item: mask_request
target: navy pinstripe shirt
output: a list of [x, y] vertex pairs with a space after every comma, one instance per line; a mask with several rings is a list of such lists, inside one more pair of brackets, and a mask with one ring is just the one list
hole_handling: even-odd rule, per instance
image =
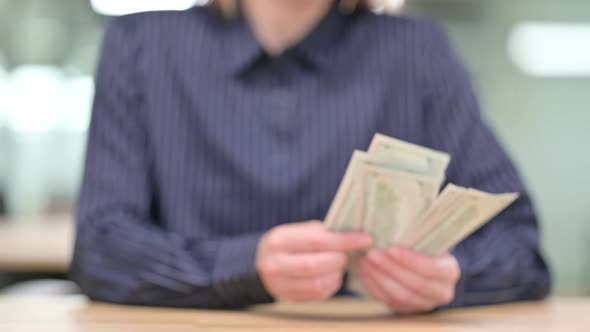
[[520, 200], [453, 250], [463, 271], [453, 306], [542, 298], [549, 290], [548, 270], [540, 256], [535, 213], [517, 172], [480, 116], [477, 102], [467, 75], [440, 27], [426, 20], [406, 17], [386, 17], [364, 12], [346, 16], [334, 8], [304, 41], [275, 58], [265, 54], [242, 18], [226, 22], [205, 8], [195, 8], [182, 12], [159, 12], [138, 14], [115, 19], [108, 30], [98, 74], [84, 181], [79, 204], [77, 239], [71, 275], [90, 298], [119, 303], [217, 308], [242, 306], [272, 300], [257, 277], [254, 264], [257, 243], [262, 234], [277, 224], [323, 218], [338, 186], [353, 149], [366, 149], [375, 131], [451, 153], [453, 157], [447, 176], [455, 184], [496, 192], [521, 192]]

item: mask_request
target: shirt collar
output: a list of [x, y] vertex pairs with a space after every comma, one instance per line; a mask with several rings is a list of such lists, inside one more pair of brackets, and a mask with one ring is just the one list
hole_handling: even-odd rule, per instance
[[317, 69], [321, 69], [330, 64], [332, 56], [337, 53], [337, 49], [341, 42], [351, 15], [343, 13], [341, 9], [336, 4], [340, 2], [335, 0], [335, 4], [331, 9], [315, 28], [300, 42], [292, 47], [299, 53], [300, 53]]
[[[334, 47], [341, 39], [350, 15], [342, 12], [336, 4], [339, 1], [335, 1], [335, 4], [319, 23], [302, 41], [285, 51], [300, 56], [315, 69], [321, 69], [329, 63]], [[226, 64], [231, 72], [239, 74], [247, 70], [256, 63], [256, 61], [266, 54], [243, 15], [239, 15], [234, 19], [225, 23], [225, 27], [227, 34], [227, 44], [225, 45], [227, 60]]]

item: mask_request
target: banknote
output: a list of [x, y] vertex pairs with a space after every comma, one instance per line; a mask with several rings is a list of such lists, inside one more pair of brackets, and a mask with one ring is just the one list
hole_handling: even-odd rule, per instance
[[430, 176], [437, 178], [444, 177], [447, 168], [451, 159], [449, 154], [400, 140], [380, 134], [376, 134], [371, 143], [368, 150], [369, 154], [379, 160], [385, 161], [388, 165], [388, 167], [414, 174]]
[[517, 199], [519, 195], [515, 193], [503, 194], [497, 195], [485, 193], [474, 189], [466, 189], [461, 195], [459, 199], [459, 203], [454, 205], [449, 215], [443, 222], [438, 224], [429, 234], [411, 247], [413, 250], [426, 255], [435, 256], [440, 255], [450, 250], [459, 242], [503, 210]]
[[375, 247], [385, 249], [392, 245], [403, 231], [410, 226], [412, 221], [419, 215], [425, 212], [433, 203], [430, 193], [436, 189], [439, 184], [437, 180], [427, 177], [371, 166], [365, 166], [363, 175], [364, 181], [363, 186], [364, 192], [360, 195], [364, 197], [364, 210], [362, 224], [364, 230], [373, 236]]
[[362, 225], [358, 224], [360, 217], [358, 214], [361, 213], [360, 206], [362, 203], [362, 197], [359, 197], [359, 188], [360, 184], [363, 179], [360, 177], [362, 164], [362, 160], [366, 158], [366, 153], [361, 151], [354, 151], [334, 199], [324, 220], [325, 223], [329, 229], [340, 231], [358, 231], [362, 230]]
[[397, 244], [410, 248], [416, 245], [421, 240], [435, 229], [438, 225], [446, 220], [454, 210], [455, 205], [460, 204], [460, 197], [462, 196], [466, 189], [449, 183], [445, 188], [429, 209], [417, 217], [412, 223], [412, 227], [407, 228], [398, 238]]
[[[389, 215], [384, 211], [378, 214], [376, 209], [396, 209], [396, 204], [382, 204], [378, 206], [368, 204], [369, 198], [374, 202], [387, 202], [387, 187], [399, 193], [404, 192], [402, 196], [404, 211], [409, 209], [413, 211], [422, 212], [432, 204], [439, 190], [441, 178], [404, 172], [387, 163], [365, 152], [355, 150], [334, 200], [325, 219], [325, 223], [332, 229], [343, 231], [366, 230], [365, 224], [369, 213], [370, 218]], [[397, 224], [408, 223], [417, 213], [406, 213], [407, 217], [395, 225], [386, 222], [383, 226], [395, 227]], [[373, 222], [373, 224], [380, 225], [380, 223]]]

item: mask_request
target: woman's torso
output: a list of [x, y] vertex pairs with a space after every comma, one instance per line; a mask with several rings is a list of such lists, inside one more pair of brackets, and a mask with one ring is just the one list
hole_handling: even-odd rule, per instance
[[420, 71], [422, 37], [427, 24], [418, 19], [399, 17], [381, 17], [370, 13], [348, 16], [333, 10], [303, 43], [277, 58], [266, 58], [242, 19], [225, 23], [202, 7], [184, 12], [140, 14], [134, 17], [138, 53], [136, 72], [142, 107], [151, 152], [158, 216], [163, 227], [186, 234], [224, 236], [264, 230], [281, 223], [323, 218], [336, 191], [353, 150], [366, 149], [373, 135], [378, 132], [429, 146], [424, 131]]

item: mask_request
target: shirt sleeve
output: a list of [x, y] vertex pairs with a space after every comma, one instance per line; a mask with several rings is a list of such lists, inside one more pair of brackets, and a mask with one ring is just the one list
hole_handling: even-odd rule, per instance
[[140, 76], [134, 66], [142, 50], [134, 39], [134, 27], [122, 18], [114, 20], [107, 32], [97, 78], [97, 85], [90, 130], [84, 179], [79, 201], [77, 234], [74, 257], [69, 275], [90, 298], [107, 302], [148, 305], [217, 308], [237, 307], [272, 301], [257, 275], [254, 262], [259, 239], [262, 234], [256, 233], [228, 238], [204, 238], [192, 237], [166, 230], [157, 219], [157, 192], [152, 171], [152, 159], [145, 118], [142, 114], [142, 98], [139, 87]]
[[447, 174], [449, 182], [494, 193], [517, 192], [521, 195], [516, 202], [487, 224], [458, 245], [453, 252], [460, 264], [462, 276], [457, 286], [456, 298], [450, 307], [500, 303], [512, 301], [542, 299], [550, 291], [550, 277], [548, 269], [540, 253], [537, 219], [531, 200], [514, 166], [481, 116], [477, 99], [466, 71], [453, 49], [448, 37], [439, 26], [432, 24], [425, 52], [418, 52], [425, 58], [423, 68], [425, 124], [428, 141], [432, 147], [449, 152], [453, 158]]

